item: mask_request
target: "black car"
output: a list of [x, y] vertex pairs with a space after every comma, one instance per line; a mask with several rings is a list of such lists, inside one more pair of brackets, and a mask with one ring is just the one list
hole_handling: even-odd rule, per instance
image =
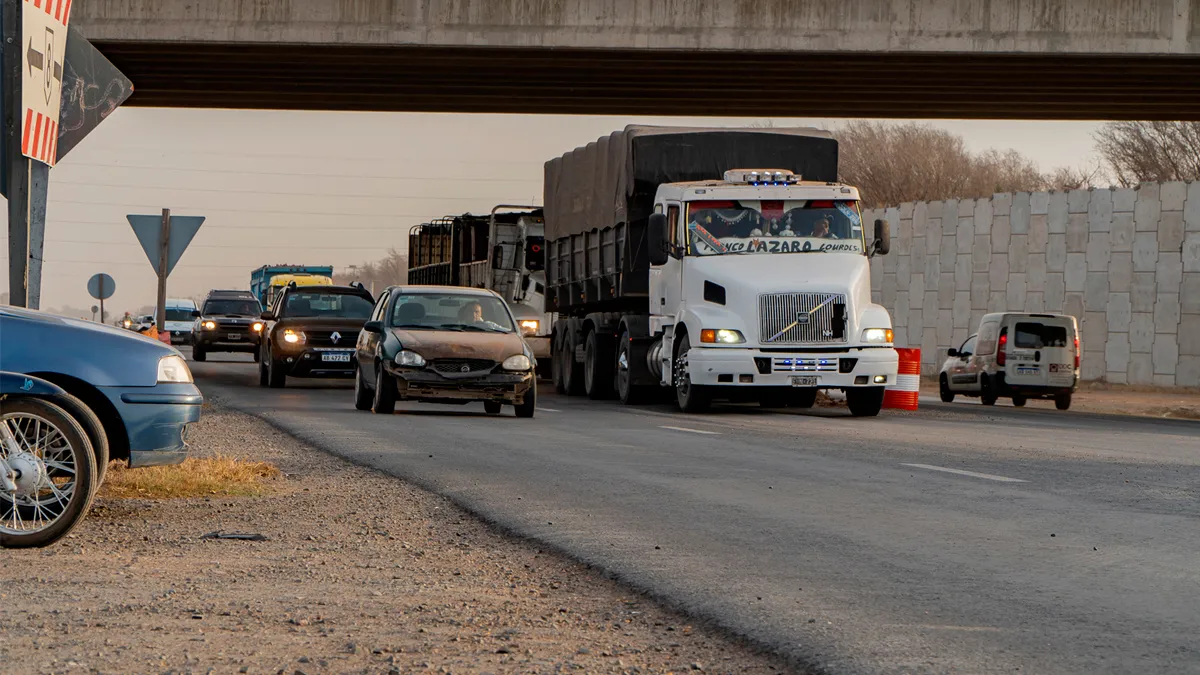
[[353, 377], [353, 358], [359, 333], [375, 307], [373, 297], [361, 284], [353, 286], [298, 286], [291, 284], [276, 296], [271, 309], [260, 316], [264, 323], [260, 348], [260, 385], [276, 388], [285, 386], [287, 377]]
[[265, 326], [261, 318], [262, 308], [257, 298], [247, 291], [210, 291], [200, 311], [192, 313], [195, 319], [193, 330], [193, 360], [204, 362], [209, 352], [229, 352], [252, 353], [258, 361], [259, 351], [259, 339]]

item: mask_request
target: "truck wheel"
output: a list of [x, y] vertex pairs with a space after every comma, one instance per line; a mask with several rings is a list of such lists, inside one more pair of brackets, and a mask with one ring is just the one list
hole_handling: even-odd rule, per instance
[[355, 408], [360, 411], [368, 411], [372, 409], [373, 395], [366, 382], [360, 366], [357, 363], [354, 368], [355, 372], [355, 381], [354, 396]]
[[952, 403], [955, 399], [955, 393], [950, 389], [947, 376], [943, 373], [939, 379], [939, 392], [941, 401], [945, 403]]
[[692, 384], [688, 367], [688, 357], [690, 350], [690, 341], [686, 333], [676, 345], [673, 373], [677, 404], [681, 411], [687, 413], [698, 413], [706, 411], [711, 406], [711, 397], [705, 387]]
[[516, 418], [533, 418], [535, 413], [537, 393], [536, 379], [531, 385], [530, 389], [526, 392], [521, 403], [514, 406]]
[[644, 387], [633, 385], [632, 345], [628, 331], [623, 331], [620, 336], [614, 365], [617, 394], [622, 402], [627, 405], [634, 405], [640, 403], [645, 397]]
[[1023, 396], [1012, 396], [1012, 402], [1015, 407], [1024, 407], [1027, 402], [1027, 397]]
[[563, 339], [561, 335], [556, 339], [552, 339], [551, 352], [551, 361], [552, 379], [554, 386], [556, 392], [561, 395], [566, 395], [567, 391], [564, 374], [564, 351], [561, 344]]
[[269, 362], [267, 368], [268, 387], [273, 388], [284, 388], [286, 385], [286, 375], [283, 362], [275, 358], [272, 352], [269, 356]]
[[204, 348], [198, 345], [193, 347], [193, 360], [197, 362], [205, 362], [207, 356], [206, 352]]
[[612, 350], [607, 337], [594, 330], [589, 332], [585, 342], [584, 382], [587, 395], [591, 400], [601, 400], [611, 398], [612, 393], [613, 375], [611, 371], [613, 363]]
[[791, 402], [791, 392], [780, 389], [769, 388], [764, 390], [759, 397], [759, 403], [764, 408], [771, 408], [775, 409], [788, 407]]
[[815, 406], [818, 389], [814, 388], [795, 389], [790, 398], [789, 406], [799, 408], [809, 409]]
[[1057, 410], [1067, 411], [1070, 407], [1072, 402], [1072, 393], [1066, 393], [1055, 396], [1055, 403]]
[[373, 413], [383, 415], [392, 415], [395, 411], [397, 394], [395, 382], [381, 365], [376, 379], [371, 409]]
[[885, 392], [885, 387], [871, 387], [869, 388], [852, 388], [846, 390], [848, 407], [852, 415], [856, 417], [870, 417], [877, 416], [882, 408]]
[[578, 396], [584, 394], [583, 369], [575, 360], [575, 347], [574, 340], [569, 336], [564, 336], [563, 355], [562, 359], [563, 365], [562, 371], [564, 394], [571, 396]]

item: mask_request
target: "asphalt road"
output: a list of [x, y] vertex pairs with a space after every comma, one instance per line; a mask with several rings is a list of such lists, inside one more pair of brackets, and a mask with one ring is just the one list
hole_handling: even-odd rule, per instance
[[751, 406], [729, 407], [704, 416], [684, 416], [669, 406], [632, 407], [549, 395], [544, 386], [535, 420], [486, 416], [481, 406], [402, 405], [394, 417], [354, 411], [349, 383], [291, 380], [286, 390], [259, 389], [254, 363], [192, 363], [201, 390], [228, 405], [262, 417], [315, 446], [428, 487], [503, 527], [598, 566], [663, 600], [789, 655], [814, 672], [1200, 673], [1200, 423], [1111, 417], [1047, 410], [924, 403], [917, 413], [887, 412], [877, 419], [853, 419], [840, 409], [774, 413]]

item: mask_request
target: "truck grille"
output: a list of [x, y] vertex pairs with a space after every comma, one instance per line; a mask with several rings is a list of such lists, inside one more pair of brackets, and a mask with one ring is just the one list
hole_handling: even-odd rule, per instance
[[760, 343], [767, 344], [846, 343], [846, 296], [841, 294], [819, 293], [779, 293], [760, 295]]
[[831, 358], [783, 357], [773, 359], [773, 371], [778, 372], [839, 372], [839, 362], [838, 358]]
[[490, 371], [496, 366], [496, 362], [491, 360], [477, 359], [437, 359], [432, 362], [432, 368], [437, 372], [445, 374], [465, 374], [469, 373], [482, 374]]

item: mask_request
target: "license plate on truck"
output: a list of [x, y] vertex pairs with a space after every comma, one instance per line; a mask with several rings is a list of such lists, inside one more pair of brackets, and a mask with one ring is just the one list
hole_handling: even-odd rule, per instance
[[327, 362], [350, 363], [350, 353], [322, 353], [322, 361]]
[[819, 383], [819, 376], [791, 376], [791, 385], [795, 387], [808, 387], [817, 386]]

